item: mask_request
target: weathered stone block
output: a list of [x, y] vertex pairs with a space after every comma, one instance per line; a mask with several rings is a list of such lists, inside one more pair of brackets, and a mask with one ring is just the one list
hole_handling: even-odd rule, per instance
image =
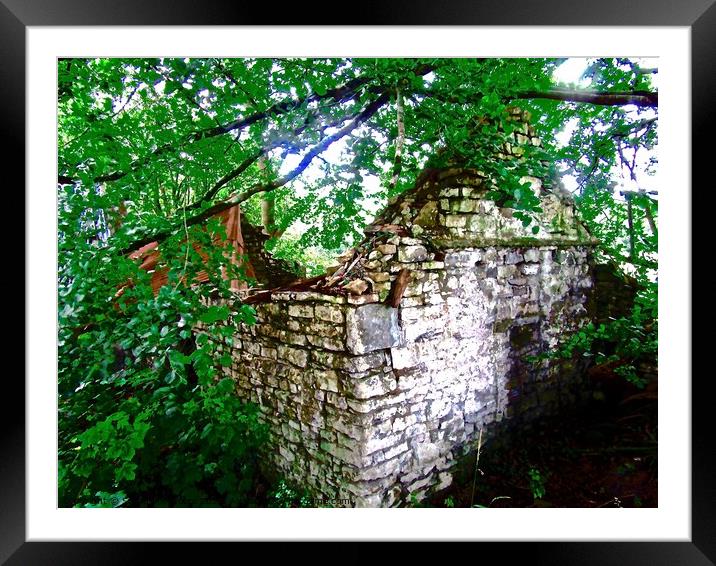
[[314, 318], [314, 310], [312, 305], [289, 305], [288, 312], [289, 316], [293, 317], [308, 318]]
[[409, 447], [406, 441], [399, 444], [388, 449], [383, 451], [383, 454], [386, 460], [388, 460], [397, 456], [405, 453], [409, 451]]
[[374, 494], [358, 495], [355, 496], [355, 504], [356, 508], [370, 508], [379, 507], [383, 500], [383, 496], [379, 493]]
[[417, 348], [408, 346], [407, 347], [397, 348], [392, 348], [391, 353], [392, 365], [393, 369], [402, 369], [416, 366], [420, 362], [417, 352]]
[[389, 282], [392, 278], [390, 274], [385, 272], [371, 272], [366, 275], [375, 282], [378, 283]]
[[423, 286], [421, 282], [411, 282], [405, 289], [403, 296], [407, 297], [421, 295], [423, 292]]
[[305, 335], [294, 332], [287, 331], [281, 334], [281, 340], [289, 344], [303, 346], [307, 345], [307, 340]]
[[[330, 392], [326, 396], [326, 402], [331, 405], [334, 406], [340, 410], [344, 410], [348, 408], [347, 400], [341, 395]], [[340, 430], [346, 434], [348, 434], [345, 430], [341, 429], [334, 422], [334, 427], [338, 430]]]
[[321, 370], [315, 372], [316, 379], [318, 386], [321, 389], [325, 391], [335, 392], [339, 392], [338, 383], [338, 375], [335, 371], [327, 370]]
[[426, 296], [423, 302], [428, 305], [435, 305], [444, 303], [445, 301], [444, 297], [439, 293], [433, 293]]
[[329, 454], [334, 458], [342, 462], [348, 463], [360, 467], [366, 462], [361, 456], [361, 455], [347, 448], [331, 442], [321, 442], [320, 445], [321, 450]]
[[299, 367], [306, 367], [308, 360], [308, 354], [307, 350], [280, 345], [277, 347], [278, 356], [281, 360], [285, 360]]
[[497, 277], [501, 279], [503, 278], [507, 278], [512, 276], [516, 273], [517, 269], [515, 265], [502, 265], [497, 267]]
[[275, 360], [277, 359], [277, 351], [275, 348], [265, 347], [261, 347], [261, 356], [267, 358]]
[[341, 307], [330, 305], [316, 305], [315, 310], [315, 315], [318, 319], [334, 323], [342, 323], [344, 320], [344, 315]]
[[410, 297], [404, 297], [401, 301], [400, 306], [406, 308], [419, 306], [424, 304], [424, 298], [421, 296], [412, 296]]
[[397, 246], [390, 244], [381, 244], [383, 245], [378, 245], [376, 248], [381, 254], [386, 255], [390, 255], [395, 254], [397, 250]]
[[423, 245], [415, 245], [411, 246], [400, 246], [398, 253], [398, 261], [406, 263], [423, 261], [428, 258], [428, 253], [426, 249]]
[[382, 366], [385, 362], [385, 355], [381, 352], [374, 352], [366, 355], [346, 357], [339, 359], [336, 365], [340, 367], [348, 372], [353, 374], [365, 371]]
[[382, 265], [381, 261], [377, 260], [370, 260], [363, 263], [365, 269], [372, 270], [376, 270], [380, 269]]
[[464, 215], [460, 215], [452, 214], [445, 217], [445, 226], [449, 228], [465, 228], [467, 224], [468, 220], [472, 216]]
[[347, 302], [352, 305], [360, 305], [372, 303], [375, 303], [379, 301], [379, 296], [375, 293], [369, 293], [371, 294], [357, 295], [348, 295], [346, 298]]
[[395, 473], [399, 468], [401, 462], [397, 459], [393, 459], [360, 471], [358, 477], [362, 480], [372, 480], [389, 477]]
[[319, 335], [308, 335], [307, 338], [309, 343], [313, 346], [324, 349], [335, 351], [343, 351], [345, 347], [343, 340], [339, 338]]
[[457, 205], [455, 211], [463, 213], [471, 213], [477, 211], [478, 202], [474, 200], [470, 199], [462, 199], [457, 201]]
[[401, 334], [398, 319], [398, 310], [382, 304], [370, 304], [348, 310], [346, 324], [346, 342], [348, 350], [354, 354], [362, 354], [381, 349], [391, 348], [399, 344], [401, 339]]
[[398, 433], [403, 431], [417, 423], [417, 416], [413, 414], [411, 414], [401, 417], [397, 417], [393, 420], [392, 424], [392, 428], [393, 432]]
[[434, 462], [440, 455], [440, 449], [437, 444], [427, 443], [416, 444], [415, 452], [418, 463], [423, 464]]
[[462, 250], [460, 251], [450, 252], [446, 254], [444, 262], [447, 267], [471, 267], [478, 262], [483, 260], [483, 253], [479, 250]]
[[386, 437], [382, 438], [371, 439], [364, 442], [362, 447], [365, 454], [369, 455], [377, 451], [381, 451], [395, 446], [401, 442], [401, 438], [393, 435], [387, 435]]
[[397, 388], [397, 382], [393, 379], [388, 378], [381, 375], [374, 375], [367, 378], [351, 380], [350, 386], [350, 390], [353, 396], [358, 399], [365, 399], [382, 396], [389, 393]]
[[505, 264], [514, 264], [522, 262], [524, 258], [523, 254], [516, 252], [508, 252], [505, 257]]
[[497, 220], [494, 216], [486, 214], [475, 214], [469, 216], [469, 220], [466, 226], [468, 230], [484, 238], [495, 238], [497, 235]]

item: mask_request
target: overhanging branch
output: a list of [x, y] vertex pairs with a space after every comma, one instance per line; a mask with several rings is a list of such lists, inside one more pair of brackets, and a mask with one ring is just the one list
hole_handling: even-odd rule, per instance
[[576, 102], [607, 106], [619, 106], [632, 104], [641, 107], [658, 107], [658, 93], [646, 91], [618, 92], [608, 92], [588, 90], [569, 89], [554, 87], [546, 91], [524, 91], [513, 95], [512, 99], [548, 99], [567, 102]]
[[[519, 99], [548, 99], [566, 102], [573, 102], [607, 106], [621, 106], [631, 104], [641, 107], [651, 107], [656, 108], [658, 104], [658, 93], [646, 91], [613, 92], [573, 89], [567, 89], [559, 87], [554, 87], [544, 91], [534, 91], [530, 90], [518, 92], [504, 98], [505, 101]], [[441, 92], [428, 89], [412, 90], [413, 95], [432, 97], [443, 102], [455, 104], [475, 104], [480, 102], [483, 97], [482, 93], [452, 91], [448, 92]]]
[[204, 203], [209, 201], [217, 194], [220, 189], [243, 173], [250, 166], [266, 154], [266, 150], [262, 148], [253, 153], [246, 158], [235, 168], [220, 179], [195, 203], [186, 208], [189, 209], [195, 209], [199, 207]]
[[256, 194], [271, 191], [288, 183], [300, 175], [310, 164], [315, 158], [326, 150], [335, 142], [344, 137], [369, 119], [390, 99], [388, 93], [384, 93], [376, 99], [370, 103], [348, 124], [333, 134], [326, 137], [309, 151], [295, 168], [282, 177], [269, 183], [257, 184], [245, 191], [225, 201], [216, 204], [169, 229], [161, 231], [136, 241], [119, 252], [125, 254], [130, 253], [152, 242], [159, 242], [169, 237], [179, 229], [200, 224], [217, 214], [247, 200]]
[[[357, 77], [348, 81], [343, 85], [328, 90], [323, 94], [313, 93], [307, 96], [280, 101], [265, 109], [237, 119], [232, 122], [222, 125], [191, 133], [174, 145], [166, 144], [156, 149], [149, 154], [133, 162], [127, 170], [110, 173], [95, 177], [94, 181], [99, 183], [116, 181], [142, 168], [154, 158], [169, 151], [173, 148], [178, 149], [186, 144], [226, 134], [235, 131], [239, 131], [259, 121], [284, 114], [299, 108], [303, 105], [324, 100], [332, 100], [339, 103], [355, 97], [363, 86], [369, 84], [372, 79], [368, 77]], [[422, 76], [432, 71], [435, 66], [424, 64], [416, 66], [414, 71], [415, 75]], [[58, 184], [72, 184], [78, 180], [66, 175], [58, 175]], [[376, 93], [380, 93], [383, 89], [375, 88]]]

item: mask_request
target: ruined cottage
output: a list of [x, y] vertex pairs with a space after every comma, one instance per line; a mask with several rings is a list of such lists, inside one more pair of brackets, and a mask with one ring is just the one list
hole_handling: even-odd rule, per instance
[[[559, 337], [589, 320], [586, 307], [591, 286], [590, 255], [595, 241], [575, 217], [573, 204], [560, 193], [546, 190], [539, 178], [528, 178], [544, 212], [537, 219], [537, 234], [485, 196], [490, 184], [480, 171], [451, 167], [438, 172], [392, 202], [367, 229], [363, 242], [345, 256], [339, 268], [321, 277], [287, 284], [272, 284], [268, 277], [262, 290], [241, 291], [257, 311], [257, 324], [240, 328], [234, 339], [232, 366], [224, 369], [235, 380], [237, 396], [258, 404], [272, 435], [267, 457], [278, 473], [322, 498], [349, 500], [354, 506], [398, 506], [448, 486], [456, 459], [475, 445], [478, 434], [497, 432], [502, 425], [553, 413], [577, 400], [583, 389], [581, 368], [558, 362], [529, 363], [526, 357], [556, 347]], [[521, 145], [540, 143], [527, 123], [503, 158], [519, 158]], [[522, 122], [523, 116], [515, 112], [511, 118]]]

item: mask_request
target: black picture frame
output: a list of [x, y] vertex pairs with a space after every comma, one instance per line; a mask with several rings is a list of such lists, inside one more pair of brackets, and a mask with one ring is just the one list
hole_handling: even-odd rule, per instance
[[[716, 7], [713, 0], [601, 0], [597, 3], [571, 0], [517, 0], [507, 3], [497, 0], [479, 2], [422, 0], [395, 2], [364, 0], [358, 10], [355, 3], [348, 6], [351, 14], [339, 14], [337, 3], [317, 2], [280, 5], [280, 10], [268, 10], [261, 4], [179, 0], [0, 0], [0, 59], [4, 84], [0, 90], [4, 143], [5, 174], [11, 171], [13, 189], [19, 201], [14, 210], [25, 209], [18, 187], [25, 183], [23, 170], [25, 131], [21, 108], [25, 108], [25, 32], [27, 26], [104, 25], [303, 25], [328, 24], [439, 25], [688, 26], [692, 35], [692, 116], [699, 118], [692, 120], [692, 172], [707, 173], [700, 178], [709, 179], [714, 128]], [[503, 564], [523, 557], [531, 564], [704, 565], [716, 562], [716, 472], [713, 461], [714, 447], [711, 418], [710, 372], [692, 374], [692, 535], [691, 542], [563, 542], [483, 543], [472, 558], [484, 561], [496, 555]], [[25, 388], [21, 380], [7, 372], [3, 385], [6, 410], [2, 412], [0, 467], [0, 560], [12, 564], [135, 564], [153, 560], [147, 546], [162, 553], [165, 563], [175, 558], [207, 560], [205, 545], [125, 542], [25, 542], [25, 437], [24, 400]], [[320, 557], [343, 560], [367, 555], [344, 550], [321, 551]], [[694, 335], [692, 351], [699, 351], [698, 345], [710, 337]], [[6, 409], [12, 405], [20, 409], [14, 415]], [[688, 376], [667, 376], [687, 381]]]

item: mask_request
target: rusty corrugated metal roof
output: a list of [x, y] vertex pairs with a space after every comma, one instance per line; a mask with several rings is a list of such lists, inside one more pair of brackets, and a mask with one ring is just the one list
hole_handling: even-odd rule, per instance
[[[251, 263], [248, 252], [245, 248], [242, 231], [241, 212], [240, 206], [238, 204], [211, 217], [219, 220], [226, 230], [226, 241], [222, 242], [222, 238], [217, 234], [214, 238], [214, 243], [223, 245], [231, 250], [231, 262], [244, 268], [248, 277], [255, 277], [255, 271]], [[141, 260], [140, 268], [151, 273], [151, 283], [153, 291], [157, 294], [159, 289], [168, 282], [168, 267], [164, 266], [157, 267], [161, 259], [161, 253], [159, 249], [159, 243], [155, 241], [148, 244], [130, 254], [129, 258]], [[209, 281], [209, 274], [203, 270], [194, 277], [194, 282], [202, 283]], [[245, 289], [249, 285], [244, 281], [232, 280], [230, 284], [233, 290]], [[198, 244], [193, 244], [194, 249], [203, 257], [207, 258]], [[123, 291], [124, 287], [118, 292], [118, 297]]]

